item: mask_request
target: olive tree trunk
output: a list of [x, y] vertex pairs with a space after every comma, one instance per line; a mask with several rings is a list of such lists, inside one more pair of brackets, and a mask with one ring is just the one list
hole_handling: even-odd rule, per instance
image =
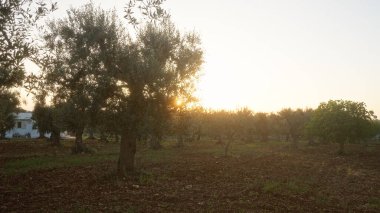
[[117, 172], [119, 176], [125, 176], [129, 173], [133, 173], [135, 169], [134, 162], [135, 164], [135, 158], [137, 138], [138, 127], [142, 119], [144, 111], [143, 98], [144, 96], [142, 92], [144, 87], [136, 86], [132, 86], [133, 89], [130, 90], [131, 95], [130, 96], [128, 115], [133, 115], [126, 125], [125, 124], [124, 130], [121, 135], [119, 159], [118, 162]]
[[86, 151], [85, 144], [84, 146], [82, 135], [83, 137], [83, 134], [84, 128], [78, 128], [75, 133], [75, 144], [73, 148], [73, 153], [82, 153]]
[[45, 132], [39, 131], [39, 135], [38, 139], [45, 139]]
[[53, 127], [51, 131], [50, 139], [49, 140], [51, 141], [52, 145], [56, 146], [60, 146], [61, 145], [60, 142], [60, 129], [57, 127]]
[[87, 129], [89, 130], [89, 135], [88, 139], [93, 139], [91, 140], [96, 139], [94, 135], [94, 128], [90, 127], [92, 128]]
[[1, 131], [0, 134], [0, 139], [5, 139], [5, 137], [6, 131]]
[[133, 172], [135, 168], [134, 166], [136, 149], [136, 138], [135, 133], [129, 132], [125, 132], [121, 135], [120, 150], [120, 151], [118, 163], [118, 175], [121, 176], [125, 176], [129, 173]]

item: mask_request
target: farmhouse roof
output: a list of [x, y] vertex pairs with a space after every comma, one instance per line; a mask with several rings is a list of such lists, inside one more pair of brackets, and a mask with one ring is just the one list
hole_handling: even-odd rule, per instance
[[17, 113], [16, 115], [16, 119], [19, 120], [30, 120], [32, 116], [32, 113], [30, 112], [23, 112], [21, 113]]

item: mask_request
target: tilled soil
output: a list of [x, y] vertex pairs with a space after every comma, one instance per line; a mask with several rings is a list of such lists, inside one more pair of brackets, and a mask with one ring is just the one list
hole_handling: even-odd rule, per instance
[[336, 155], [332, 146], [328, 145], [292, 150], [288, 148], [260, 150], [260, 154], [255, 153], [228, 157], [215, 156], [206, 153], [184, 152], [179, 158], [166, 162], [148, 163], [135, 174], [123, 179], [116, 178], [115, 173], [116, 161], [105, 162], [95, 165], [32, 171], [22, 174], [0, 175], [0, 212], [380, 212], [380, 151], [378, 147], [372, 152], [358, 151], [345, 156]]

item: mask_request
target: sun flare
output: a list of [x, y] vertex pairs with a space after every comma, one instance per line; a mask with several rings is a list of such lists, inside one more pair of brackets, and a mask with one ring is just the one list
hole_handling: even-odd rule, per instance
[[176, 106], [180, 106], [184, 103], [183, 102], [181, 99], [177, 98], [175, 102]]

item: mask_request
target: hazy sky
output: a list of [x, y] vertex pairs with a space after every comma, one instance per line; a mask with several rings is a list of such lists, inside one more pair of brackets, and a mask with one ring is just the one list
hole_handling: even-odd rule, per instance
[[[317, 107], [320, 102], [332, 99], [346, 99], [366, 102], [369, 108], [380, 114], [380, 0], [316, 0], [312, 1], [298, 0], [259, 0], [167, 0], [165, 6], [171, 13], [173, 20], [181, 30], [194, 30], [200, 34], [205, 54], [201, 77], [197, 94], [203, 106], [208, 107], [229, 109], [246, 106], [256, 111], [277, 111], [285, 107]], [[127, 1], [123, 0], [108, 1], [92, 0], [105, 8], [116, 7], [120, 14]], [[87, 1], [70, 0], [57, 2], [60, 9], [55, 15], [60, 16], [72, 4], [79, 6]]]

